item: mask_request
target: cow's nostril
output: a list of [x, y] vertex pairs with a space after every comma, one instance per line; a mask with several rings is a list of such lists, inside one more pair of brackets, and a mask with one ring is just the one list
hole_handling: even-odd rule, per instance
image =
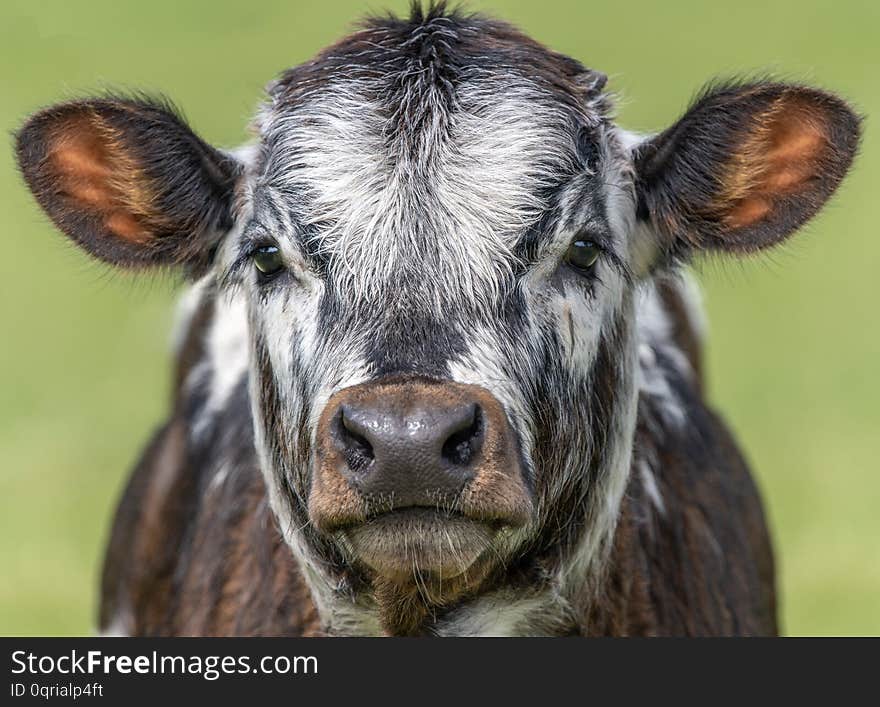
[[373, 447], [365, 435], [360, 425], [355, 421], [346, 417], [344, 407], [339, 413], [336, 433], [342, 443], [347, 464], [351, 470], [356, 472], [365, 470], [375, 458]]
[[421, 390], [401, 386], [401, 390], [389, 395], [381, 388], [364, 391], [339, 405], [331, 418], [330, 436], [336, 453], [327, 459], [335, 459], [339, 472], [358, 493], [375, 503], [393, 503], [395, 507], [435, 505], [453, 500], [477, 473], [484, 453], [485, 441], [494, 428], [480, 404], [470, 396], [452, 394], [440, 387]]
[[462, 418], [460, 425], [446, 440], [443, 444], [441, 453], [445, 461], [456, 466], [468, 466], [479, 451], [483, 441], [483, 416], [479, 405], [474, 405], [466, 416]]

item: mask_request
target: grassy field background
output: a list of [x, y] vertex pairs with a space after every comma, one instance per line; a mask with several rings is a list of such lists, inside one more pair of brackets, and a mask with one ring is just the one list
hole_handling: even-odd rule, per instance
[[[783, 628], [789, 634], [880, 634], [880, 310], [878, 212], [880, 153], [873, 117], [880, 114], [880, 4], [873, 0], [745, 0], [735, 3], [677, 2], [604, 2], [511, 0], [470, 4], [516, 22], [538, 39], [610, 74], [612, 88], [621, 94], [620, 122], [638, 130], [659, 129], [674, 119], [698, 87], [710, 76], [769, 71], [835, 89], [868, 116], [862, 153], [851, 176], [831, 206], [786, 249], [747, 263], [718, 260], [698, 266], [710, 317], [709, 375], [711, 396], [740, 436], [765, 495], [779, 555]], [[0, 562], [0, 634], [80, 634], [92, 631], [98, 570], [110, 514], [128, 469], [167, 407], [169, 378], [167, 339], [176, 284], [168, 279], [136, 280], [95, 265], [54, 232], [21, 184], [8, 148], [0, 151]], [[0, 27], [0, 127], [9, 133], [30, 112], [47, 103], [108, 87], [137, 87], [169, 94], [207, 140], [230, 147], [245, 139], [244, 127], [267, 81], [281, 69], [304, 60], [340, 35], [365, 11], [404, 8], [406, 2], [209, 2], [92, 0], [88, 2], [3, 0]]]

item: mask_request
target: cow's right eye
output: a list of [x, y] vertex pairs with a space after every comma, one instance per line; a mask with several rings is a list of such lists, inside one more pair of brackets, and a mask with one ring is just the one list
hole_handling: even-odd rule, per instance
[[267, 246], [258, 247], [252, 256], [254, 264], [258, 271], [264, 275], [271, 275], [280, 271], [283, 267], [283, 260], [279, 248], [275, 246]]

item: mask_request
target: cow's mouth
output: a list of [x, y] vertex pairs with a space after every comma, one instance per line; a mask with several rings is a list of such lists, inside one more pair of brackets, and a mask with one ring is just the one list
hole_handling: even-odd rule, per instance
[[390, 579], [409, 579], [418, 574], [429, 574], [441, 578], [453, 578], [464, 574], [486, 554], [492, 552], [492, 541], [498, 530], [497, 524], [478, 521], [458, 513], [427, 507], [408, 507], [385, 512], [339, 531], [358, 561], [364, 564], [377, 574]]
[[328, 399], [314, 434], [317, 442], [308, 505], [309, 519], [320, 532], [335, 536], [355, 566], [374, 576], [380, 586], [418, 584], [422, 591], [433, 579], [442, 580], [445, 597], [451, 581], [469, 588], [500, 556], [494, 543], [506, 528], [524, 527], [532, 518], [534, 507], [525, 479], [518, 440], [501, 402], [485, 388], [448, 381], [408, 377], [379, 379], [340, 390]]

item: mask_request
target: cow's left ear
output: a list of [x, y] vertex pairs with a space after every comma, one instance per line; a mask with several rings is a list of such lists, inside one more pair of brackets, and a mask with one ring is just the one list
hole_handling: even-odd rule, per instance
[[40, 205], [60, 230], [93, 256], [112, 264], [128, 267], [180, 265], [197, 272], [209, 262], [219, 237], [231, 227], [234, 187], [242, 170], [237, 160], [202, 141], [167, 102], [142, 98], [101, 97], [56, 105], [33, 115], [17, 134], [17, 157], [23, 176]]
[[753, 83], [710, 87], [704, 92], [674, 126], [635, 148], [638, 215], [660, 239], [660, 251], [673, 258], [685, 256], [695, 248], [747, 254], [778, 243], [815, 215], [835, 190], [852, 164], [860, 139], [860, 119], [842, 99], [816, 89], [777, 83]]

